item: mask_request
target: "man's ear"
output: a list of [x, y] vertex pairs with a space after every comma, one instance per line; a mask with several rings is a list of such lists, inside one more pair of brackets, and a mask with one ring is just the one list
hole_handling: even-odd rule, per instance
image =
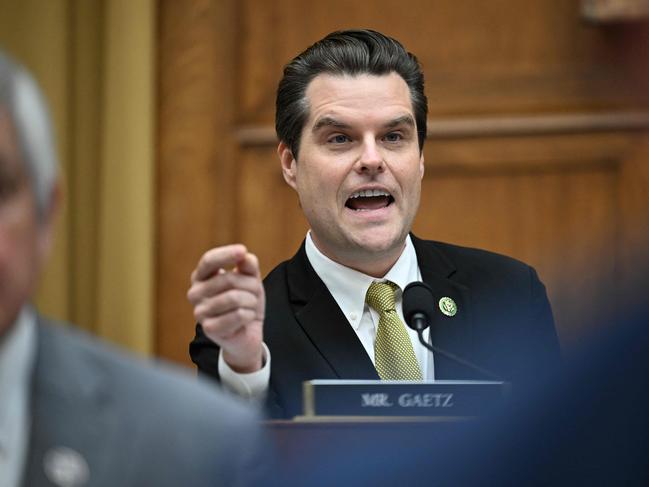
[[419, 161], [420, 167], [420, 179], [423, 179], [424, 174], [425, 170], [425, 163], [424, 159], [423, 150], [420, 155], [420, 163]]
[[49, 200], [41, 218], [39, 234], [39, 250], [43, 263], [48, 258], [53, 244], [54, 228], [59, 215], [62, 202], [62, 187], [59, 179], [53, 185]]
[[283, 176], [288, 185], [297, 191], [296, 175], [297, 167], [297, 163], [289, 147], [284, 142], [280, 142], [278, 146], [277, 151], [281, 163]]

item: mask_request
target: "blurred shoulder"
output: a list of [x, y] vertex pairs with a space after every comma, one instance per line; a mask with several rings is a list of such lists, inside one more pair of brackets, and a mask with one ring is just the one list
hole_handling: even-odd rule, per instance
[[[67, 374], [66, 387], [86, 387], [90, 384], [101, 391], [104, 396], [111, 396], [116, 407], [137, 415], [138, 410], [155, 408], [158, 421], [163, 417], [174, 418], [175, 422], [187, 420], [194, 423], [202, 418], [206, 419], [204, 426], [209, 425], [215, 409], [219, 411], [219, 416], [227, 416], [231, 423], [247, 422], [256, 418], [255, 412], [235, 397], [228, 394], [209, 381], [202, 379], [184, 368], [162, 361], [145, 360], [100, 340], [68, 324], [39, 317], [39, 339], [37, 363], [47, 362], [46, 366], [51, 370]], [[52, 376], [52, 381], [60, 379]], [[227, 421], [220, 421], [221, 426]]]
[[65, 324], [39, 318], [34, 388], [43, 421], [63, 425], [62, 431], [73, 431], [77, 442], [83, 443], [92, 431], [87, 424], [78, 424], [79, 411], [87, 417], [111, 418], [111, 432], [103, 431], [107, 438], [113, 438], [110, 453], [105, 459], [108, 471], [115, 471], [125, 464], [133, 465], [130, 484], [110, 483], [105, 485], [208, 485], [212, 482], [222, 485], [249, 485], [264, 472], [255, 466], [263, 466], [263, 433], [256, 410], [218, 387], [175, 365], [143, 360]]

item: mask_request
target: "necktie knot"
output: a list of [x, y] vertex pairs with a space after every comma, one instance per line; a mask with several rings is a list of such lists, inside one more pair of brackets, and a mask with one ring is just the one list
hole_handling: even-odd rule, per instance
[[395, 297], [395, 291], [398, 286], [390, 281], [382, 282], [378, 282], [374, 281], [369, 287], [366, 294], [366, 300], [367, 304], [380, 313], [382, 313], [396, 310]]

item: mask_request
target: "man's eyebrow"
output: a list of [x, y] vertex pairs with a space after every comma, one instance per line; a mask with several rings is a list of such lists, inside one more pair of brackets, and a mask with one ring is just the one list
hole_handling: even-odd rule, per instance
[[[324, 127], [331, 127], [343, 129], [350, 129], [350, 125], [330, 116], [324, 116], [317, 120], [312, 129], [312, 132], [316, 132]], [[384, 126], [387, 129], [393, 128], [401, 125], [405, 125], [415, 127], [416, 125], [414, 118], [409, 114], [400, 116], [387, 122]]]
[[409, 114], [407, 114], [396, 118], [390, 121], [385, 124], [385, 128], [392, 128], [396, 127], [400, 125], [407, 125], [415, 128], [416, 124], [414, 118]]
[[316, 132], [324, 127], [334, 127], [336, 128], [347, 129], [351, 126], [347, 124], [330, 116], [324, 116], [317, 120], [312, 129], [312, 132]]

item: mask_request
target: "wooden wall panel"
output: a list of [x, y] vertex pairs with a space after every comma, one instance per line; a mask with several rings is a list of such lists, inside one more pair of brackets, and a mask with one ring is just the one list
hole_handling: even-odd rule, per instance
[[619, 298], [623, 306], [634, 307], [640, 304], [646, 306], [648, 301], [649, 279], [649, 136], [639, 137], [634, 147], [621, 169], [619, 183], [620, 190], [618, 194], [619, 214], [618, 252], [620, 257], [619, 274], [623, 280], [624, 288], [634, 290], [632, 297], [623, 296]]
[[330, 31], [345, 28], [370, 27], [395, 36], [419, 57], [425, 72], [431, 113], [437, 115], [462, 114], [541, 112], [626, 106], [637, 98], [625, 82], [628, 70], [615, 47], [624, 40], [621, 33], [607, 31], [582, 21], [578, 1], [554, 0], [528, 0], [523, 7], [517, 0], [492, 0], [487, 2], [472, 0], [412, 0], [400, 2], [397, 10], [393, 1], [377, 0], [368, 3], [340, 0], [329, 2], [306, 2], [299, 0], [286, 0], [262, 6], [260, 1], [247, 0], [242, 14], [241, 103], [240, 121], [244, 123], [270, 123], [273, 118], [274, 91], [283, 66], [290, 58]]
[[424, 194], [420, 214], [415, 226], [416, 233], [437, 239], [491, 250], [515, 257], [533, 265], [547, 284], [563, 344], [570, 344], [580, 336], [581, 328], [601, 306], [581, 306], [576, 303], [593, 302], [602, 304], [603, 290], [599, 284], [609, 282], [614, 276], [616, 256], [609, 251], [615, 248], [615, 226], [610, 223], [616, 221], [617, 165], [595, 162], [592, 166], [578, 165], [574, 167], [557, 165], [547, 170], [518, 171], [510, 173], [496, 170], [492, 173], [485, 171], [481, 173], [459, 172], [449, 175], [440, 174], [426, 179], [423, 189]]
[[259, 257], [262, 273], [265, 275], [277, 264], [293, 255], [306, 234], [308, 227], [300, 209], [296, 192], [285, 183], [273, 147], [257, 147], [242, 151], [241, 163], [240, 196], [238, 205], [240, 227], [237, 240], [245, 243]]
[[[193, 0], [185, 2], [161, 1], [161, 87], [161, 153], [159, 293], [160, 354], [186, 363], [187, 336], [192, 332], [192, 318], [184, 296], [189, 275], [200, 252], [217, 243], [241, 241], [258, 254], [264, 273], [295, 252], [307, 229], [294, 192], [283, 182], [276, 154], [273, 125], [275, 89], [286, 61], [331, 30], [355, 27], [372, 27], [397, 37], [421, 59], [426, 77], [430, 114], [422, 204], [414, 229], [420, 236], [486, 248], [512, 255], [535, 265], [548, 287], [563, 344], [570, 347], [612, 307], [608, 291], [632, 271], [643, 243], [649, 243], [649, 219], [644, 218], [649, 207], [649, 143], [641, 144], [641, 131], [649, 128], [649, 70], [641, 63], [649, 38], [638, 28], [592, 25], [581, 18], [579, 0], [529, 0], [523, 8], [518, 0], [427, 0], [358, 2], [343, 0], [324, 2], [294, 0], [223, 2], [215, 0]], [[203, 79], [202, 72], [220, 73]]]
[[171, 0], [159, 2], [158, 124], [157, 203], [156, 226], [156, 294], [154, 310], [157, 324], [156, 354], [187, 364], [187, 345], [193, 334], [191, 307], [185, 298], [190, 274], [203, 252], [212, 246], [232, 241], [235, 237], [236, 201], [235, 145], [230, 133], [233, 125], [234, 60], [234, 1], [196, 1], [178, 2]]

